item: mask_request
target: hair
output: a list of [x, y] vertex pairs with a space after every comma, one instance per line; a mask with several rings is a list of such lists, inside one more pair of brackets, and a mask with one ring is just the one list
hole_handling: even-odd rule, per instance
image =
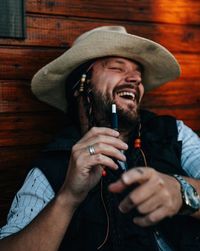
[[[78, 108], [77, 99], [74, 94], [75, 94], [75, 91], [79, 89], [80, 84], [80, 80], [82, 76], [82, 74], [86, 74], [86, 73], [88, 70], [88, 69], [95, 60], [91, 60], [84, 63], [82, 64], [72, 71], [66, 80], [66, 97], [68, 105], [67, 114], [68, 118], [69, 116], [71, 120], [77, 124], [79, 124], [79, 120], [78, 113], [79, 115]], [[91, 70], [89, 73], [88, 71], [87, 75], [91, 75]]]

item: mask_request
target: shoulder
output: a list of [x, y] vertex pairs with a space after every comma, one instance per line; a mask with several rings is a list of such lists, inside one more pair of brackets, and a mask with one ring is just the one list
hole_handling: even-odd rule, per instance
[[171, 137], [177, 138], [178, 132], [177, 124], [176, 122], [176, 118], [172, 116], [166, 115], [158, 115], [154, 113], [147, 111], [142, 111], [141, 116], [141, 122], [148, 134], [153, 134], [158, 137], [161, 138], [173, 138]]
[[51, 185], [55, 193], [56, 192], [57, 192], [61, 186], [63, 184], [69, 159], [70, 152], [60, 151], [46, 151], [41, 153], [39, 158], [35, 161], [34, 160], [33, 166], [38, 168], [45, 176], [48, 181]]
[[200, 179], [200, 167], [199, 162], [200, 164], [200, 139], [198, 135], [189, 127], [182, 122], [184, 121], [177, 120], [178, 136], [178, 140], [181, 141], [182, 145], [182, 149], [181, 162], [183, 168], [190, 177], [196, 178]]
[[177, 123], [178, 135], [178, 140], [185, 142], [189, 140], [189, 141], [196, 142], [200, 142], [200, 139], [198, 135], [189, 127], [185, 124], [184, 123], [182, 120], [177, 120], [176, 123]]

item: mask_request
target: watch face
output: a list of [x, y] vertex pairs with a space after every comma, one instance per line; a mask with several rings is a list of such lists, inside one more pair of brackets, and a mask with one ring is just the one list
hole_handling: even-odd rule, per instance
[[200, 207], [200, 198], [196, 191], [195, 190], [191, 185], [187, 184], [188, 185], [185, 185], [184, 189], [184, 193], [185, 201], [186, 205], [187, 205], [194, 209], [199, 209]]

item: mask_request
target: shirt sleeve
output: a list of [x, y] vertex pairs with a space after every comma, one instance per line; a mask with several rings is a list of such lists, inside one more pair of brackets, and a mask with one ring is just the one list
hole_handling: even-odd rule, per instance
[[7, 219], [7, 224], [0, 229], [0, 239], [10, 235], [19, 231], [32, 221], [43, 208], [52, 200], [55, 195], [53, 190], [47, 179], [40, 169], [34, 167], [28, 174], [23, 185], [14, 198]]
[[181, 121], [177, 119], [178, 136], [178, 140], [183, 142], [182, 143], [182, 148], [181, 163], [183, 168], [187, 173], [190, 177], [196, 178], [200, 179], [200, 140], [199, 136]]

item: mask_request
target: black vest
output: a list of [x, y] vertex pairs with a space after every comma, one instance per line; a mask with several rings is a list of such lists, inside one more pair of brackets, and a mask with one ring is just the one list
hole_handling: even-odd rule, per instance
[[[118, 195], [114, 195], [108, 192], [107, 188], [108, 184], [119, 178], [121, 171], [114, 172], [108, 171], [108, 175], [102, 179], [102, 184], [98, 184], [88, 195], [84, 202], [80, 206], [74, 215], [70, 225], [64, 238], [59, 251], [63, 251], [67, 250], [74, 251], [94, 251], [101, 245], [105, 238], [108, 225], [104, 206], [102, 202], [101, 193], [102, 192], [104, 200], [109, 217], [109, 222], [110, 226], [107, 240], [100, 250], [103, 251], [154, 251], [158, 250], [153, 234], [156, 232], [162, 235], [167, 243], [177, 251], [195, 251], [200, 250], [200, 223], [195, 219], [191, 217], [181, 216], [176, 216], [172, 218], [163, 220], [156, 226], [143, 228], [133, 224], [132, 219], [137, 212], [134, 210], [128, 214], [121, 214], [118, 209], [118, 204], [128, 191], [126, 191], [122, 194]], [[173, 117], [167, 116], [157, 116], [144, 110], [141, 114], [142, 132], [141, 130], [142, 148], [146, 157], [148, 166], [167, 174], [174, 174], [187, 175], [181, 167], [181, 142], [177, 142], [177, 130], [176, 121]], [[41, 158], [33, 165], [40, 168], [46, 176], [55, 192], [57, 192], [63, 183], [65, 176], [72, 145], [80, 138], [79, 132], [73, 128], [67, 128], [67, 130], [43, 151]], [[144, 166], [144, 161], [140, 151], [133, 147], [134, 140], [137, 136], [137, 130], [135, 130], [130, 137], [129, 144], [129, 150], [126, 152], [128, 168], [133, 168], [137, 166]]]

